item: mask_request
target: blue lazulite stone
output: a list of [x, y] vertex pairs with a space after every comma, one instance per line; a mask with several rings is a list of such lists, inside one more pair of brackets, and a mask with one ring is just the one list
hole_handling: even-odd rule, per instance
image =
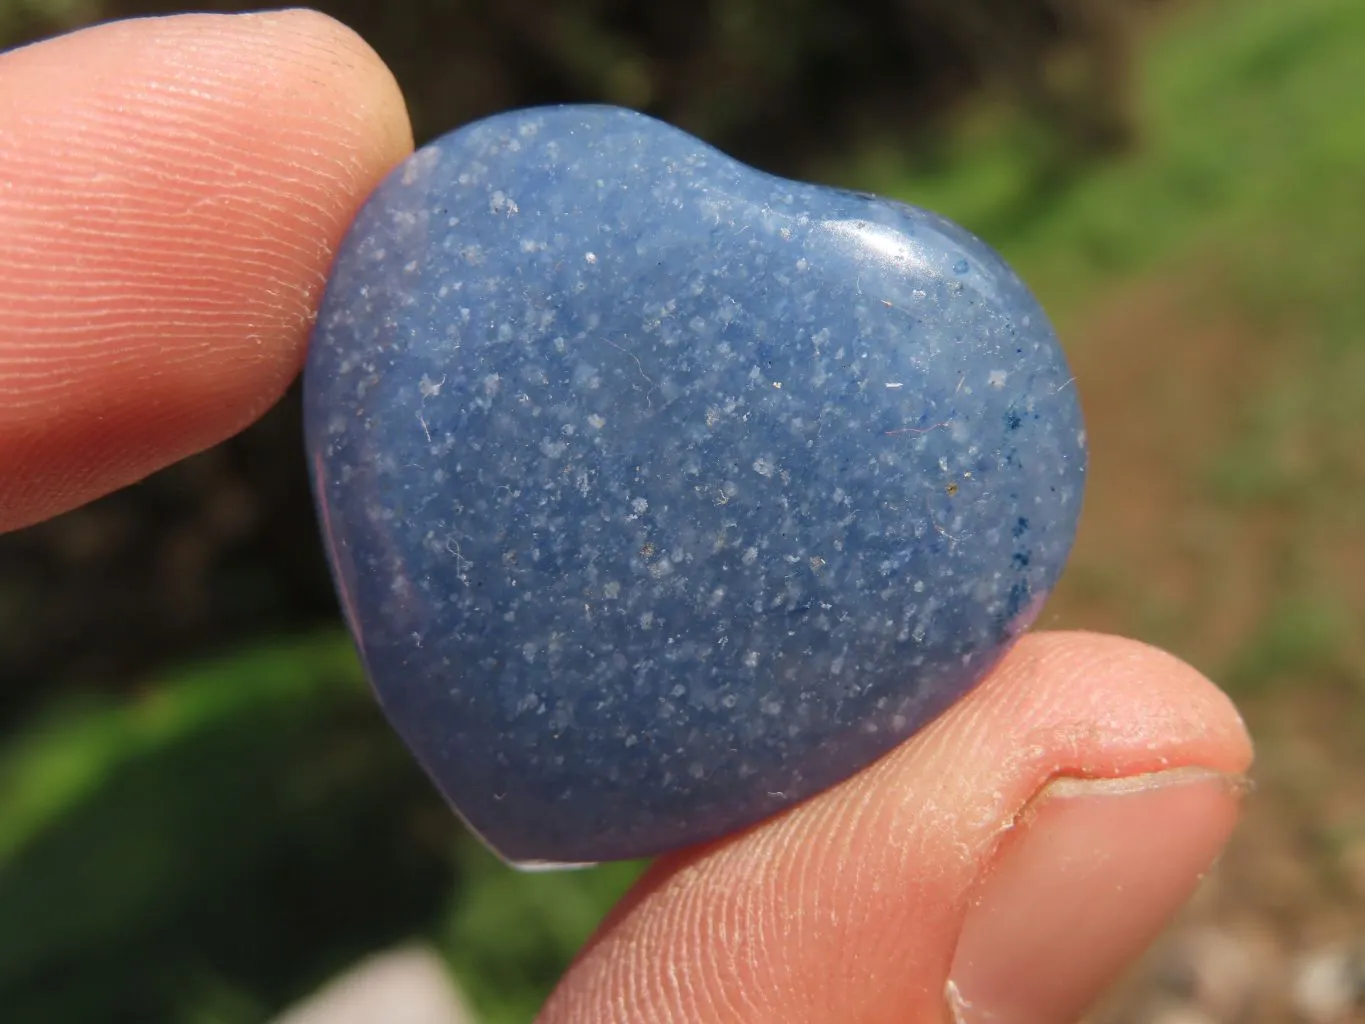
[[878, 198], [781, 180], [746, 167], [674, 128], [618, 108], [571, 107], [513, 112], [471, 125], [422, 149], [380, 186], [345, 238], [320, 311], [306, 372], [307, 441], [325, 535], [347, 619], [385, 711], [452, 804], [493, 847], [516, 864], [587, 862], [641, 856], [724, 835], [844, 779], [916, 731], [977, 682], [1035, 616], [1064, 564], [1077, 524], [1087, 461], [1081, 416], [1064, 357], [1041, 309], [1016, 275], [985, 244], [935, 214]]

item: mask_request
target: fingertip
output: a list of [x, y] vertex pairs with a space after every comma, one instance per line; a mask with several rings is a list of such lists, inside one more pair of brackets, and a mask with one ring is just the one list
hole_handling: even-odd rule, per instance
[[[331, 120], [340, 127], [351, 121], [356, 144], [371, 153], [376, 163], [389, 168], [412, 151], [414, 143], [410, 120], [401, 88], [391, 69], [365, 39], [344, 23], [331, 16], [309, 8], [290, 8], [281, 10], [230, 15], [187, 15], [184, 19], [223, 18], [232, 25], [232, 33], [242, 35], [242, 45], [249, 46], [248, 34], [256, 34], [255, 45], [277, 49], [281, 56], [292, 55], [294, 65], [299, 71], [314, 70], [320, 80], [336, 86], [318, 94], [316, 99], [330, 98]], [[186, 29], [196, 28], [187, 20]]]
[[[1052, 745], [1086, 754], [1096, 774], [1131, 775], [1194, 764], [1230, 775], [1244, 774], [1253, 760], [1253, 748], [1244, 721], [1230, 697], [1191, 664], [1162, 649], [1136, 639], [1084, 631], [1048, 631], [1026, 635], [985, 683], [964, 702], [973, 713], [985, 716], [980, 728], [984, 735], [1003, 729], [1011, 716], [1016, 716], [1020, 729], [1061, 730]], [[952, 726], [955, 716], [948, 716], [944, 724]]]
[[[945, 1019], [944, 993], [968, 907], [1025, 808], [1058, 779], [1109, 780], [1185, 771], [1234, 777], [1246, 770], [1252, 753], [1239, 717], [1226, 697], [1193, 668], [1147, 645], [1093, 634], [1061, 633], [1026, 636], [980, 687], [928, 728], [859, 775], [738, 837], [662, 859], [612, 914], [547, 1005], [541, 1024], [616, 1020], [785, 1022], [843, 1020], [859, 1023]], [[1171, 870], [1142, 889], [1178, 901], [1207, 844], [1221, 841], [1215, 820], [1204, 837], [1185, 829], [1196, 849], [1187, 857], [1170, 854]], [[1158, 830], [1188, 810], [1177, 804], [1152, 811]]]
[[0, 56], [0, 153], [8, 174], [0, 204], [0, 529], [16, 528], [82, 503], [228, 437], [264, 413], [298, 372], [314, 312], [335, 248], [359, 206], [384, 174], [412, 149], [411, 130], [398, 84], [378, 56], [350, 28], [311, 10], [242, 15], [188, 15], [109, 23]]

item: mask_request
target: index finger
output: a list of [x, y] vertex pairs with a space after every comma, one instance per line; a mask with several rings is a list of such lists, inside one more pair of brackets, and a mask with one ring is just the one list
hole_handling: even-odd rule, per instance
[[191, 15], [108, 24], [0, 55], [0, 530], [18, 528], [86, 502], [211, 445], [245, 427], [273, 404], [299, 369], [315, 305], [336, 246], [359, 205], [382, 176], [412, 149], [411, 131], [398, 85], [377, 55], [350, 30], [319, 13], [288, 11], [242, 16]]

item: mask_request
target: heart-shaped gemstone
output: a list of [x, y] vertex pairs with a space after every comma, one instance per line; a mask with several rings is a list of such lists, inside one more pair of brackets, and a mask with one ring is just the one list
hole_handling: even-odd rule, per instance
[[385, 712], [454, 807], [507, 860], [527, 866], [633, 858], [716, 837], [753, 823], [844, 779], [914, 733], [977, 682], [1036, 615], [1065, 562], [1076, 528], [1085, 477], [1085, 441], [1075, 388], [1053, 331], [1025, 285], [987, 245], [935, 214], [878, 198], [778, 179], [745, 166], [678, 130], [636, 113], [605, 107], [565, 107], [504, 113], [425, 146], [380, 185], [343, 242], [317, 321], [305, 376], [307, 443], [326, 542], [348, 622]]

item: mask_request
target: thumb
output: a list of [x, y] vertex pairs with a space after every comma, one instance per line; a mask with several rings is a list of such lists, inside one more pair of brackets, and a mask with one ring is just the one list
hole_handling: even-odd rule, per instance
[[1167, 655], [1132, 642], [1077, 633], [1027, 637], [980, 688], [919, 736], [850, 781], [743, 835], [658, 862], [607, 920], [543, 1009], [541, 1024], [697, 1024], [843, 1024], [969, 1022], [1056, 1024], [1076, 1019], [1185, 901], [1233, 829], [1251, 747], [1228, 699], [1195, 672]]

